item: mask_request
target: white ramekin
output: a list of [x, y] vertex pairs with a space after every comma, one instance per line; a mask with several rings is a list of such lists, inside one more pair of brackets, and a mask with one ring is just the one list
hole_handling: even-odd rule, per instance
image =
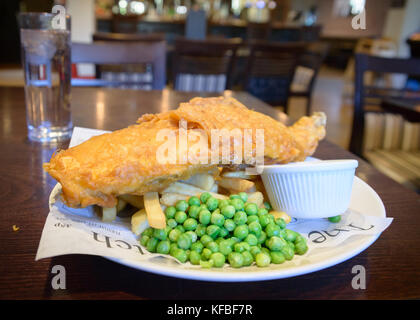
[[284, 211], [292, 217], [309, 219], [314, 218], [323, 218], [330, 217], [342, 214], [347, 210], [350, 202], [352, 187], [356, 168], [359, 163], [355, 160], [321, 160], [317, 161], [311, 161], [299, 162], [282, 165], [271, 165], [263, 166], [261, 176], [271, 204], [276, 211]]

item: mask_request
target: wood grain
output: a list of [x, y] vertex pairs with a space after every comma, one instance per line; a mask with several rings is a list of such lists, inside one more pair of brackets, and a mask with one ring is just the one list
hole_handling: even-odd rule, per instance
[[[358, 176], [375, 189], [384, 202], [388, 215], [395, 218], [393, 223], [372, 246], [352, 259], [318, 272], [288, 279], [245, 283], [215, 283], [172, 278], [135, 270], [119, 265], [100, 257], [81, 255], [62, 256], [35, 262], [35, 256], [44, 223], [48, 213], [48, 196], [56, 182], [42, 171], [41, 164], [49, 159], [57, 146], [43, 146], [27, 141], [23, 88], [0, 88], [0, 204], [0, 299], [298, 299], [403, 299], [420, 298], [420, 221], [419, 217], [420, 197], [394, 182], [357, 157], [327, 141], [321, 143], [315, 156], [325, 159], [340, 158], [353, 158], [359, 160]], [[167, 90], [146, 92], [126, 90], [77, 88], [72, 90], [72, 103], [74, 123], [79, 126], [111, 130], [121, 128], [133, 123], [143, 113], [159, 112], [177, 106], [179, 102], [185, 101], [198, 94], [175, 92]], [[282, 117], [278, 112], [245, 93], [232, 93], [248, 106], [277, 118]], [[51, 286], [51, 268], [58, 264], [65, 266], [67, 275], [66, 290], [53, 290]], [[353, 265], [363, 265], [367, 272], [367, 289], [355, 291], [351, 286]], [[19, 231], [13, 231], [13, 225], [19, 227]]]

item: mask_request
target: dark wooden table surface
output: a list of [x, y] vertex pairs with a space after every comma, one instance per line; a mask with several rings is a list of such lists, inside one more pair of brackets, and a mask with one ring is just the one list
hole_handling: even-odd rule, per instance
[[[49, 159], [56, 146], [42, 146], [27, 140], [24, 100], [24, 94], [22, 88], [0, 88], [0, 279], [0, 299], [191, 299], [395, 299], [420, 298], [420, 197], [389, 179], [360, 159], [357, 174], [375, 189], [384, 202], [388, 216], [395, 217], [394, 221], [375, 243], [354, 258], [320, 271], [288, 279], [243, 283], [215, 283], [172, 278], [131, 269], [100, 257], [81, 255], [62, 256], [35, 262], [35, 257], [43, 226], [48, 213], [48, 196], [56, 182], [41, 170], [41, 164]], [[142, 113], [163, 111], [191, 98], [195, 94], [166, 91], [156, 92], [125, 91], [112, 89], [93, 89], [81, 88], [72, 90], [72, 101], [74, 124], [78, 126], [112, 130], [132, 124]], [[358, 158], [330, 142], [325, 141], [320, 144], [316, 156], [324, 159], [339, 158]], [[243, 93], [232, 94], [249, 106], [277, 118], [280, 114], [252, 97]], [[53, 265], [63, 265], [66, 269], [66, 290], [52, 290], [51, 279], [55, 275], [51, 273]], [[352, 267], [359, 264], [366, 268], [366, 289], [354, 290], [351, 285]], [[13, 230], [14, 225], [18, 227], [18, 231]]]
[[412, 99], [394, 98], [392, 99], [384, 99], [381, 104], [382, 109], [386, 111], [400, 114], [407, 120], [411, 122], [420, 122], [420, 99]]

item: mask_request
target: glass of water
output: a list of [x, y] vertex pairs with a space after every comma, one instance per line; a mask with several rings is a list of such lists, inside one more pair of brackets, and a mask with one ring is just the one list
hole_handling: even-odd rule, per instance
[[46, 142], [54, 142], [66, 140], [71, 137], [72, 129], [70, 102], [71, 76], [71, 59], [70, 16], [64, 16], [62, 21], [57, 24], [57, 15], [48, 13], [20, 13], [18, 17], [21, 41], [21, 53], [25, 79], [25, 97], [27, 118], [28, 138], [33, 141]]

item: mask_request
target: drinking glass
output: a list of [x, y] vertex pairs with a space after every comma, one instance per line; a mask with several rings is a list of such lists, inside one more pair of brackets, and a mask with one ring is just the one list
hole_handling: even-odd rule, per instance
[[28, 137], [31, 141], [48, 142], [53, 142], [66, 140], [70, 138], [72, 131], [72, 125], [70, 103], [71, 75], [71, 61], [70, 16], [65, 17], [66, 25], [61, 24], [59, 29], [52, 22], [56, 14], [44, 13], [19, 13], [18, 18], [21, 41], [21, 53], [25, 79], [25, 98], [27, 119]]

